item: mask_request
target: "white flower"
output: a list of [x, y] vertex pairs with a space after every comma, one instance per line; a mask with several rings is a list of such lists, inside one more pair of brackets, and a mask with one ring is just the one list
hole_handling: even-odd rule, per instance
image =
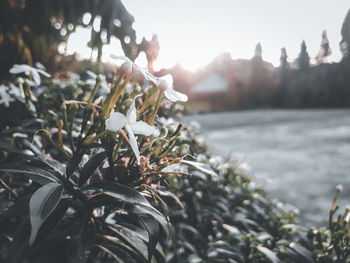
[[137, 71], [141, 73], [145, 79], [152, 82], [157, 86], [159, 85], [159, 78], [158, 78], [154, 76], [150, 73], [149, 73], [148, 69], [140, 66], [132, 62], [129, 58], [122, 56], [117, 56], [112, 54], [111, 57], [114, 59], [124, 60], [125, 61], [132, 64], [132, 68]]
[[9, 107], [10, 106], [10, 102], [14, 101], [14, 98], [11, 97], [7, 91], [8, 87], [4, 85], [0, 85], [0, 104], [4, 104], [5, 107]]
[[136, 121], [136, 110], [135, 103], [135, 99], [143, 95], [139, 94], [134, 98], [133, 102], [128, 111], [126, 116], [119, 112], [112, 112], [110, 116], [105, 123], [108, 130], [116, 132], [123, 128], [125, 128], [128, 133], [129, 138], [131, 147], [136, 157], [138, 165], [140, 163], [140, 153], [138, 148], [137, 141], [134, 134], [140, 134], [148, 136], [154, 133], [156, 129], [153, 127], [142, 121]]
[[16, 86], [14, 84], [10, 83], [8, 89], [9, 87], [9, 89], [8, 93], [16, 97], [21, 97], [21, 93], [20, 89]]
[[25, 64], [20, 64], [22, 65], [15, 64], [10, 70], [9, 72], [12, 74], [16, 74], [25, 73], [26, 75], [30, 75], [31, 74], [34, 81], [36, 85], [40, 85], [41, 83], [41, 81], [39, 73], [47, 77], [51, 77], [52, 76], [43, 70], [36, 68], [30, 66]]
[[72, 72], [67, 71], [69, 72], [66, 73], [67, 75], [70, 79], [71, 80], [75, 82], [79, 82], [80, 80], [80, 75], [76, 73]]
[[188, 99], [187, 95], [184, 94], [174, 90], [173, 85], [173, 80], [171, 75], [167, 75], [163, 77], [162, 77], [159, 82], [158, 88], [162, 90], [163, 91], [166, 98], [173, 102], [182, 101], [182, 102], [186, 102]]
[[339, 192], [341, 192], [343, 190], [343, 186], [340, 184], [336, 186], [336, 190]]

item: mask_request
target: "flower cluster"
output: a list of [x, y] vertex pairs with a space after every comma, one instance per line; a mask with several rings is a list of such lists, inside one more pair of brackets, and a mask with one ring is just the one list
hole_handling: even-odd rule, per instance
[[20, 89], [13, 84], [11, 83], [8, 85], [10, 86], [0, 85], [0, 105], [4, 105], [5, 107], [9, 107], [11, 102], [14, 102], [16, 98], [17, 99], [21, 97]]
[[131, 147], [134, 152], [137, 159], [138, 164], [140, 164], [140, 154], [135, 136], [135, 134], [141, 134], [147, 136], [153, 134], [156, 130], [155, 128], [142, 121], [136, 121], [136, 113], [135, 100], [142, 95], [137, 95], [133, 100], [133, 102], [128, 111], [126, 116], [119, 112], [113, 112], [110, 117], [106, 121], [106, 129], [116, 132], [123, 128], [127, 130], [129, 137]]
[[[172, 81], [169, 81], [169, 75], [162, 78], [158, 78], [149, 73], [147, 69], [139, 66], [127, 58], [118, 56], [113, 56], [113, 58], [120, 59], [125, 61], [120, 68], [120, 75], [126, 75], [126, 77], [130, 77], [135, 72], [141, 73], [145, 79], [151, 82], [158, 87], [158, 91], [153, 94], [149, 100], [144, 102], [144, 108], [155, 102], [155, 97], [158, 97], [153, 116], [149, 124], [153, 124], [154, 118], [157, 113], [162, 95], [163, 93], [166, 98], [173, 102], [181, 101], [186, 102], [188, 98], [185, 94], [175, 91], [172, 84]], [[143, 95], [140, 94], [135, 96], [126, 116], [119, 112], [112, 112], [106, 122], [106, 129], [110, 131], [116, 132], [124, 128], [128, 133], [130, 145], [136, 157], [138, 165], [140, 162], [140, 154], [135, 136], [135, 134], [139, 134], [147, 136], [153, 134], [156, 130], [154, 127], [142, 121], [136, 121], [137, 117], [137, 113], [135, 105], [135, 100]]]

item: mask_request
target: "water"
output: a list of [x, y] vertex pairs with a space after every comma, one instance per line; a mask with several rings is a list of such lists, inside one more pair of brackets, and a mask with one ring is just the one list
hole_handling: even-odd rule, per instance
[[270, 197], [282, 200], [300, 209], [299, 222], [308, 225], [320, 225], [325, 224], [335, 191], [336, 185], [341, 184], [345, 187], [339, 199], [340, 211], [344, 211], [345, 205], [350, 204], [350, 110], [253, 110], [249, 111], [228, 112], [186, 116], [183, 121], [188, 122], [193, 120], [200, 123], [202, 133], [212, 151], [219, 153], [225, 157], [229, 155], [240, 162], [245, 162], [251, 167], [253, 176], [258, 183], [266, 188]]

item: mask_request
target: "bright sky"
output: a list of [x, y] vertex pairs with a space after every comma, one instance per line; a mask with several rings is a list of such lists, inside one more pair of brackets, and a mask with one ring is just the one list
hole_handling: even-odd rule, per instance
[[[161, 48], [159, 58], [154, 67], [158, 68], [174, 66], [178, 61], [184, 68], [195, 69], [208, 63], [222, 52], [230, 52], [233, 59], [242, 58], [249, 58], [253, 56], [256, 43], [261, 42], [263, 49], [263, 59], [272, 62], [275, 66], [279, 65], [280, 49], [286, 47], [290, 62], [296, 58], [300, 50], [301, 41], [305, 39], [310, 57], [315, 57], [319, 50], [322, 30], [326, 28], [332, 51], [329, 61], [338, 61], [341, 56], [339, 48], [341, 26], [350, 4], [349, 0], [264, 0], [246, 0], [242, 1], [232, 0], [151, 0], [144, 1], [138, 0], [122, 0], [127, 9], [135, 18], [134, 28], [140, 41], [144, 35], [149, 40], [154, 33], [158, 35]], [[117, 40], [111, 47], [107, 48], [105, 60], [107, 60], [107, 52], [116, 51]], [[78, 42], [82, 44], [82, 39], [77, 36]], [[144, 59], [140, 58], [139, 63], [144, 64]]]

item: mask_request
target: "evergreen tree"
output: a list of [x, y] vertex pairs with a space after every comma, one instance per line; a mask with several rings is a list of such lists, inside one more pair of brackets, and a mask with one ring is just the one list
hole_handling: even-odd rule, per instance
[[328, 39], [326, 30], [323, 30], [322, 35], [322, 39], [320, 47], [320, 50], [316, 57], [317, 64], [320, 64], [326, 62], [326, 58], [331, 54], [331, 50], [329, 45], [329, 41]]
[[303, 39], [301, 46], [301, 52], [299, 54], [299, 58], [298, 56], [296, 63], [297, 61], [297, 68], [303, 70], [309, 68], [310, 64], [310, 59], [309, 54], [308, 54], [306, 45], [304, 40]]
[[289, 64], [287, 60], [288, 57], [287, 52], [285, 47], [281, 48], [280, 66], [283, 68], [289, 68]]
[[340, 49], [343, 54], [344, 57], [347, 57], [350, 53], [350, 9], [349, 9], [342, 25], [341, 31], [342, 39], [340, 43]]
[[257, 43], [255, 49], [255, 53], [254, 57], [257, 58], [263, 59], [262, 58], [262, 47], [260, 43]]

